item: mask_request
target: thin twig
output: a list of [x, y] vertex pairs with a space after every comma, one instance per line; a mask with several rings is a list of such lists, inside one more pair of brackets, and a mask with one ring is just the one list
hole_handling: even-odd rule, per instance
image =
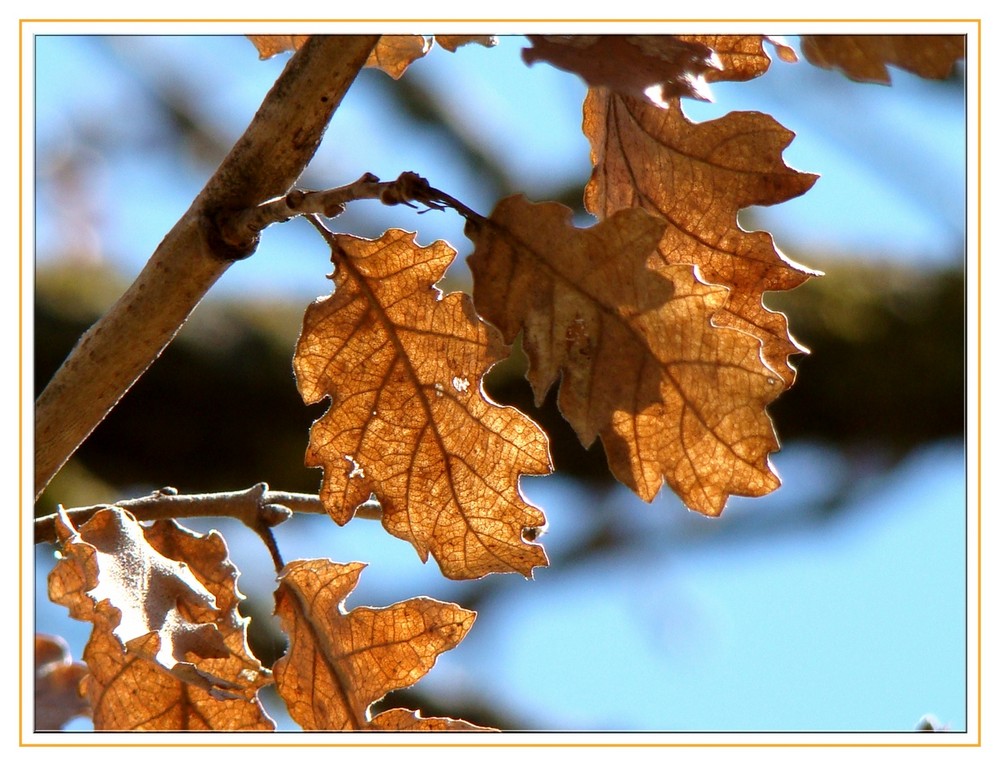
[[408, 170], [393, 181], [383, 182], [375, 174], [367, 173], [351, 184], [321, 191], [292, 190], [285, 195], [268, 201], [230, 217], [223, 233], [228, 241], [236, 242], [253, 239], [265, 228], [272, 224], [284, 222], [298, 216], [334, 218], [343, 212], [347, 203], [364, 199], [377, 199], [387, 205], [405, 205], [417, 209], [419, 203], [428, 209], [443, 210], [447, 207], [453, 208], [471, 222], [483, 221], [483, 217], [456, 199], [433, 187], [422, 177]]
[[227, 223], [226, 237], [234, 242], [252, 238], [271, 224], [284, 222], [298, 215], [321, 215], [327, 218], [333, 218], [343, 212], [346, 203], [361, 199], [378, 199], [385, 185], [378, 177], [370, 173], [366, 173], [356, 181], [345, 186], [319, 191], [292, 190], [285, 195], [263, 203], [255, 208], [250, 209], [233, 216]]
[[[64, 511], [77, 528], [100, 510], [112, 506], [127, 510], [140, 522], [164, 519], [222, 517], [237, 519], [256, 532], [263, 527], [270, 529], [285, 521], [295, 513], [326, 514], [326, 509], [317, 495], [270, 490], [264, 482], [247, 489], [228, 492], [182, 495], [171, 488], [165, 488], [146, 496], [118, 501], [113, 503], [68, 509]], [[55, 528], [56, 513], [35, 520], [35, 543], [52, 543], [56, 541]], [[355, 515], [360, 518], [381, 519], [381, 513], [375, 504], [367, 503], [358, 508]]]
[[272, 530], [272, 528], [263, 524], [260, 524], [253, 529], [261, 539], [268, 550], [271, 556], [275, 572], [280, 574], [285, 565]]
[[424, 204], [428, 209], [441, 210], [450, 207], [458, 212], [471, 223], [480, 223], [486, 220], [483, 216], [453, 197], [431, 186], [426, 179], [413, 172], [404, 172], [395, 181], [387, 184], [379, 199], [386, 205], [403, 204], [413, 207], [417, 207], [413, 203]]

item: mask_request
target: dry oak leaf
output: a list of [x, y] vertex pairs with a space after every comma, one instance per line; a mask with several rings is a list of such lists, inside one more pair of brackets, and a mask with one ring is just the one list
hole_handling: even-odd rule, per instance
[[943, 79], [949, 76], [958, 60], [965, 57], [965, 37], [960, 35], [822, 35], [818, 36], [804, 36], [801, 41], [802, 53], [814, 65], [829, 69], [838, 68], [851, 80], [889, 84], [891, 80], [887, 65], [897, 66], [925, 78]]
[[653, 499], [665, 479], [688, 507], [711, 516], [720, 513], [729, 495], [761, 495], [779, 486], [767, 457], [778, 445], [764, 407], [781, 391], [781, 384], [760, 360], [760, 341], [747, 334], [714, 326], [711, 320], [727, 298], [726, 289], [699, 283], [689, 265], [648, 269], [648, 257], [662, 237], [664, 222], [638, 208], [624, 210], [590, 229], [573, 228], [570, 209], [556, 203], [533, 204], [519, 196], [502, 200], [489, 219], [471, 223], [466, 230], [477, 246], [469, 261], [473, 274], [476, 307], [509, 341], [524, 329], [523, 343], [530, 362], [528, 377], [539, 402], [560, 375], [559, 407], [586, 447], [600, 434], [614, 475], [648, 502]]
[[677, 96], [687, 96], [707, 100], [706, 74], [721, 67], [711, 48], [699, 42], [670, 35], [620, 35], [558, 36], [528, 35], [533, 47], [522, 50], [522, 58], [529, 65], [541, 59], [559, 68], [580, 75], [591, 87], [604, 86], [615, 92], [658, 103]]
[[543, 548], [527, 539], [544, 523], [544, 515], [521, 497], [518, 484], [521, 474], [545, 475], [551, 471], [546, 434], [518, 410], [493, 403], [481, 388], [482, 377], [494, 363], [508, 354], [497, 332], [479, 319], [468, 296], [458, 293], [443, 295], [434, 286], [456, 254], [444, 241], [420, 248], [409, 231], [391, 230], [375, 241], [339, 235], [332, 240], [335, 264], [334, 293], [308, 306], [293, 363], [299, 390], [306, 404], [331, 397], [331, 407], [312, 427], [305, 463], [325, 470], [320, 495], [332, 519], [343, 525], [352, 518], [357, 507], [374, 497], [381, 504], [383, 524], [390, 533], [413, 544], [423, 561], [430, 552], [447, 578], [476, 578], [493, 572], [519, 572], [529, 578], [533, 567], [547, 565]]
[[795, 373], [787, 358], [803, 350], [789, 334], [785, 316], [762, 305], [764, 291], [791, 289], [817, 273], [800, 266], [780, 254], [768, 232], [742, 230], [737, 220], [737, 211], [748, 206], [776, 204], [802, 194], [812, 186], [817, 176], [786, 167], [780, 155], [794, 136], [765, 113], [737, 112], [705, 123], [693, 123], [684, 116], [677, 99], [664, 109], [601, 89], [591, 89], [584, 103], [584, 131], [591, 143], [594, 170], [585, 192], [585, 204], [601, 220], [624, 208], [641, 207], [668, 223], [653, 262], [657, 268], [678, 264], [694, 264], [705, 281], [730, 288], [729, 300], [713, 321], [760, 337], [765, 363], [789, 386]]
[[781, 60], [790, 63], [797, 62], [797, 57], [793, 49], [779, 38], [759, 35], [680, 35], [676, 38], [690, 44], [703, 45], [714, 53], [719, 66], [705, 72], [705, 80], [709, 83], [723, 81], [746, 81], [764, 74], [770, 66], [771, 59], [764, 47], [765, 42], [770, 43]]
[[497, 38], [492, 36], [459, 35], [426, 37], [419, 35], [382, 35], [365, 66], [379, 68], [395, 79], [402, 77], [409, 65], [429, 52], [434, 42], [450, 52], [455, 52], [459, 46], [476, 43], [486, 47], [493, 47], [497, 42]]
[[257, 49], [260, 59], [264, 60], [284, 52], [297, 50], [309, 39], [310, 35], [247, 35], [248, 38]]
[[[432, 44], [432, 39], [421, 35], [382, 35], [365, 63], [366, 67], [379, 68], [395, 79], [399, 79], [411, 63], [427, 54]], [[261, 59], [266, 59], [283, 52], [297, 50], [309, 39], [310, 35], [247, 35], [257, 49]]]
[[432, 38], [419, 35], [382, 35], [366, 62], [365, 66], [380, 69], [395, 79], [399, 79], [413, 62], [427, 54], [432, 46]]
[[35, 673], [34, 706], [35, 715], [34, 730], [59, 730], [75, 717], [90, 715], [90, 707], [87, 701], [81, 694], [79, 684], [88, 671], [86, 665], [72, 660], [68, 644], [60, 637], [36, 633], [34, 657]]
[[[395, 79], [399, 79], [411, 64], [428, 53], [435, 40], [445, 49], [453, 52], [463, 45], [474, 43], [490, 48], [497, 44], [497, 37], [487, 35], [447, 35], [431, 37], [420, 35], [382, 35], [370, 55], [364, 66], [381, 69]], [[308, 39], [310, 35], [247, 35], [257, 49], [261, 59], [266, 59], [283, 52], [298, 50]]]
[[423, 719], [412, 711], [394, 709], [372, 718], [369, 708], [389, 692], [412, 685], [430, 670], [440, 653], [455, 647], [465, 636], [475, 619], [475, 613], [452, 604], [417, 597], [385, 608], [358, 607], [348, 611], [343, 603], [356, 586], [364, 563], [341, 564], [319, 559], [290, 562], [281, 573], [275, 596], [275, 611], [291, 641], [287, 654], [274, 664], [275, 685], [294, 720], [307, 730], [479, 730], [467, 722], [445, 718]]
[[[82, 685], [92, 707], [95, 729], [106, 730], [206, 729], [211, 730], [271, 730], [274, 726], [257, 701], [257, 691], [270, 680], [267, 670], [251, 655], [246, 644], [246, 620], [237, 613], [236, 569], [229, 561], [225, 543], [217, 533], [201, 536], [172, 522], [159, 522], [147, 530], [122, 509], [108, 508], [98, 512], [76, 532], [65, 516], [56, 522], [63, 556], [48, 578], [50, 599], [68, 607], [72, 617], [94, 623], [83, 657], [90, 671]], [[184, 561], [173, 559], [184, 550]]]
[[399, 708], [395, 708], [380, 713], [373, 718], [370, 726], [371, 730], [393, 731], [494, 731], [493, 729], [477, 726], [463, 720], [441, 717], [423, 718], [419, 711], [413, 711]]
[[483, 47], [490, 48], [495, 47], [499, 42], [497, 36], [489, 35], [434, 35], [434, 41], [447, 51], [455, 52], [459, 47], [470, 44], [477, 44]]

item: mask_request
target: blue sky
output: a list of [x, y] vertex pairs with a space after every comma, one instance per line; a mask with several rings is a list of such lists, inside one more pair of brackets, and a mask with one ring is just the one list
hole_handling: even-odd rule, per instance
[[[959, 730], [965, 727], [965, 470], [962, 444], [929, 445], [891, 473], [853, 486], [845, 513], [827, 527], [796, 526], [795, 520], [833, 491], [847, 468], [838, 454], [817, 445], [791, 444], [774, 459], [785, 486], [766, 500], [733, 502], [720, 521], [694, 517], [669, 496], [644, 505], [624, 491], [595, 500], [581, 487], [555, 477], [525, 481], [526, 493], [545, 509], [551, 527], [545, 541], [553, 559], [583, 531], [580, 507], [596, 506], [619, 515], [631, 538], [645, 542], [630, 558], [610, 555], [586, 567], [539, 571], [534, 582], [512, 583], [484, 607], [470, 636], [420, 683], [444, 698], [472, 688], [550, 729], [907, 731], [927, 712]], [[805, 64], [777, 64], [755, 83], [714, 86], [716, 104], [688, 108], [699, 120], [737, 108], [765, 111], [799, 134], [785, 156], [791, 166], [822, 174], [815, 188], [799, 199], [753, 215], [793, 257], [825, 272], [857, 250], [926, 267], [960, 259], [965, 223], [965, 122], [961, 94], [894, 71], [894, 86], [858, 85]], [[520, 42], [505, 37], [496, 49], [435, 50], [407, 73], [439, 91], [461, 128], [508, 164], [512, 175], [533, 200], [589, 175], [589, 148], [579, 128], [583, 86], [572, 76], [540, 64], [527, 68], [519, 61]], [[358, 88], [337, 114], [313, 168], [335, 186], [371, 171], [387, 179], [410, 169], [485, 214], [493, 205], [472, 169], [454, 165], [448, 145], [391, 115], [369, 89]], [[101, 254], [133, 274], [201, 188], [205, 173], [153, 148], [100, 163], [90, 205], [105, 212], [98, 238]], [[89, 41], [39, 37], [36, 50], [38, 148], [71, 144], [82, 119], [114, 132], [130, 126], [101, 123], [101, 115], [130, 109], [143, 98]], [[259, 62], [245, 38], [175, 38], [118, 41], [140, 61], [172, 67], [190, 88], [211, 94], [211, 119], [234, 136], [245, 126], [284, 61]], [[362, 521], [321, 534], [311, 520], [278, 536], [285, 554], [371, 561], [351, 605], [384, 603], [421, 594], [461, 601], [462, 586], [442, 581], [434, 565], [421, 566], [409, 548]], [[329, 291], [327, 256], [306, 227], [292, 224], [267, 231], [258, 254], [228, 271], [216, 290], [223, 295], [287, 295], [306, 300]], [[445, 237], [464, 255], [470, 250], [457, 215], [374, 209], [369, 220], [338, 218], [339, 229], [360, 226], [417, 228], [422, 242]], [[86, 632], [68, 621], [52, 622], [62, 609], [39, 605], [39, 628], [69, 635], [78, 656]], [[65, 218], [42, 200], [38, 216], [39, 260]], [[268, 592], [269, 572], [237, 558], [245, 593]], [[239, 530], [225, 530], [233, 550], [258, 545]], [[316, 546], [326, 536], [336, 552]]]

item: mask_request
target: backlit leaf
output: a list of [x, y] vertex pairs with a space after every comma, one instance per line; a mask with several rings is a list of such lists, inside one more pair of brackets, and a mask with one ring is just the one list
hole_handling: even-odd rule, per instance
[[248, 39], [254, 44], [262, 60], [270, 58], [282, 52], [298, 50], [311, 35], [247, 35]]
[[[380, 69], [398, 80], [412, 62], [424, 56], [430, 50], [431, 39], [421, 35], [382, 35], [370, 55], [364, 66]], [[266, 59], [283, 52], [297, 50], [309, 39], [310, 35], [247, 35], [257, 49], [261, 59]]]
[[339, 564], [326, 560], [302, 560], [289, 563], [279, 577], [279, 585], [275, 595], [276, 611], [291, 642], [287, 654], [275, 663], [274, 674], [277, 691], [286, 701], [291, 717], [306, 730], [476, 730], [471, 724], [451, 719], [421, 719], [416, 712], [396, 709], [371, 718], [369, 707], [389, 692], [412, 685], [430, 671], [439, 654], [455, 647], [465, 637], [476, 615], [455, 605], [418, 597], [384, 608], [358, 607], [348, 611], [343, 603], [355, 588], [364, 563]]
[[819, 67], [840, 70], [852, 80], [889, 84], [891, 80], [887, 65], [896, 66], [926, 78], [944, 79], [951, 73], [956, 62], [965, 57], [965, 38], [959, 35], [820, 35], [802, 37], [802, 51], [807, 60]]
[[[426, 55], [430, 48], [430, 38], [420, 35], [382, 35], [370, 55], [364, 66], [380, 69], [398, 80], [412, 62]], [[257, 49], [261, 58], [266, 59], [282, 52], [298, 50], [311, 35], [249, 35], [248, 37]]]
[[538, 427], [516, 409], [495, 405], [482, 390], [482, 375], [507, 352], [497, 332], [478, 318], [466, 294], [442, 295], [434, 286], [456, 254], [445, 242], [418, 247], [411, 233], [391, 229], [376, 241], [338, 235], [335, 239], [334, 294], [309, 306], [293, 361], [297, 382], [305, 403], [316, 403], [329, 396], [333, 400], [327, 413], [312, 425], [306, 463], [324, 468], [320, 495], [331, 517], [342, 525], [352, 518], [357, 507], [374, 497], [381, 506], [384, 526], [391, 534], [411, 542], [423, 560], [431, 553], [447, 577], [474, 578], [493, 572], [519, 572], [529, 577], [533, 567], [547, 564], [542, 548], [525, 538], [544, 523], [544, 515], [521, 497], [517, 483], [521, 474], [547, 474], [550, 470], [547, 439]]
[[399, 79], [413, 62], [427, 54], [431, 46], [431, 38], [420, 35], [382, 35], [366, 62], [365, 66], [381, 69], [395, 79]]
[[[488, 48], [497, 45], [497, 37], [488, 35], [443, 35], [431, 37], [422, 35], [382, 35], [365, 64], [366, 67], [381, 69], [395, 79], [399, 79], [413, 62], [427, 54], [435, 41], [443, 48], [453, 53], [458, 47], [469, 44], [478, 44]], [[309, 39], [310, 35], [247, 35], [257, 49], [261, 59], [266, 59], [283, 52], [297, 50]]]
[[667, 223], [637, 208], [623, 210], [590, 230], [573, 228], [569, 209], [555, 203], [531, 204], [519, 196], [502, 200], [489, 219], [466, 227], [477, 248], [468, 261], [474, 277], [476, 307], [511, 340], [521, 331], [530, 363], [528, 376], [539, 402], [560, 375], [559, 407], [586, 446], [600, 434], [614, 474], [647, 501], [653, 498], [665, 479], [689, 507], [707, 514], [718, 515], [730, 494], [760, 495], [779, 485], [767, 458], [778, 446], [764, 408], [781, 390], [781, 383], [760, 361], [760, 341], [748, 334], [714, 326], [712, 319], [727, 299], [727, 290], [698, 282], [690, 266], [647, 266]]
[[780, 156], [794, 135], [765, 114], [750, 112], [731, 113], [720, 119], [696, 124], [684, 117], [678, 100], [665, 109], [600, 89], [589, 92], [584, 107], [584, 131], [591, 143], [594, 172], [585, 192], [586, 207], [602, 220], [618, 210], [639, 206], [664, 220], [666, 227], [652, 264], [657, 268], [680, 264], [695, 265], [704, 281], [728, 287], [731, 296], [713, 321], [760, 337], [766, 364], [789, 386], [795, 375], [787, 357], [802, 350], [789, 335], [785, 317], [762, 306], [763, 292], [793, 288], [815, 273], [793, 263], [779, 253], [769, 233], [743, 231], [737, 220], [738, 211], [748, 206], [774, 204], [802, 194], [810, 188], [817, 177], [788, 168]]
[[395, 708], [380, 713], [373, 718], [370, 726], [371, 730], [398, 731], [491, 731], [491, 729], [477, 726], [460, 719], [445, 718], [441, 717], [423, 718], [419, 712]]
[[487, 48], [495, 47], [498, 43], [498, 37], [491, 35], [434, 35], [435, 42], [448, 51], [455, 52], [459, 47], [470, 44], [477, 44]]
[[797, 57], [793, 49], [778, 38], [756, 35], [677, 35], [678, 39], [693, 44], [703, 45], [714, 53], [719, 66], [705, 72], [705, 79], [708, 83], [722, 81], [743, 81], [755, 78], [767, 71], [771, 63], [771, 59], [764, 47], [765, 42], [769, 43], [782, 61], [791, 63], [796, 61]]
[[68, 607], [75, 618], [92, 622], [94, 627], [83, 657], [91, 673], [82, 684], [92, 707], [95, 728], [119, 730], [162, 729], [273, 729], [255, 695], [270, 680], [267, 672], [248, 651], [245, 634], [247, 621], [238, 614], [237, 606], [242, 597], [235, 588], [236, 573], [219, 534], [200, 536], [171, 522], [160, 522], [146, 530], [122, 509], [108, 508], [97, 513], [76, 532], [65, 517], [56, 524], [64, 558], [54, 567], [49, 580], [50, 599]]
[[697, 41], [687, 40], [671, 35], [624, 35], [558, 36], [528, 35], [534, 47], [522, 50], [522, 57], [529, 65], [539, 60], [578, 74], [591, 86], [605, 86], [611, 91], [656, 103], [678, 96], [707, 97], [704, 86], [706, 73], [721, 67], [711, 48]]

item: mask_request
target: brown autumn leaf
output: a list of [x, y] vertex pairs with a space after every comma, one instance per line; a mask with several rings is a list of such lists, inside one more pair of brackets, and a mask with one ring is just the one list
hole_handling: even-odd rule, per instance
[[297, 50], [309, 39], [310, 35], [246, 35], [257, 50], [261, 60], [266, 60], [280, 53]]
[[371, 730], [388, 731], [493, 731], [493, 729], [477, 726], [463, 720], [441, 717], [423, 718], [419, 711], [414, 711], [398, 708], [394, 708], [378, 714], [371, 720]]
[[475, 43], [488, 47], [494, 46], [498, 40], [492, 36], [457, 35], [449, 36], [393, 35], [382, 35], [365, 66], [379, 68], [395, 79], [402, 77], [409, 65], [429, 52], [434, 42], [438, 42], [444, 49], [453, 52], [463, 45]]
[[789, 63], [797, 62], [797, 57], [793, 49], [779, 38], [759, 35], [678, 35], [677, 39], [692, 44], [704, 45], [715, 54], [719, 66], [706, 71], [704, 76], [707, 83], [723, 81], [745, 81], [758, 77], [767, 71], [772, 60], [764, 48], [765, 41], [772, 46], [780, 59]]
[[680, 264], [696, 265], [703, 280], [728, 287], [731, 297], [713, 320], [720, 325], [739, 329], [762, 339], [764, 362], [789, 386], [795, 378], [788, 357], [803, 350], [788, 333], [786, 317], [763, 306], [764, 291], [793, 289], [815, 273], [787, 260], [776, 248], [770, 233], [742, 229], [737, 220], [737, 211], [748, 206], [777, 204], [806, 192], [817, 177], [785, 166], [781, 154], [794, 135], [766, 114], [739, 111], [705, 123], [693, 123], [683, 115], [678, 99], [662, 110], [644, 101], [592, 88], [584, 103], [584, 131], [591, 143], [594, 170], [585, 192], [585, 206], [601, 220], [625, 208], [640, 207], [663, 219], [667, 225], [653, 262], [657, 268]]
[[696, 40], [685, 40], [673, 35], [574, 35], [558, 36], [528, 35], [533, 47], [522, 50], [522, 58], [529, 65], [541, 60], [559, 68], [579, 75], [592, 87], [604, 86], [617, 93], [658, 103], [674, 97], [687, 96], [707, 100], [706, 75], [721, 66], [712, 49]]
[[484, 47], [489, 48], [495, 47], [498, 43], [498, 36], [490, 35], [434, 35], [434, 41], [447, 51], [454, 52], [461, 46], [472, 44], [477, 44]]
[[495, 572], [519, 572], [530, 578], [532, 568], [548, 563], [542, 547], [526, 539], [545, 522], [541, 511], [527, 504], [517, 488], [520, 475], [551, 472], [546, 434], [518, 410], [493, 403], [482, 389], [482, 376], [507, 353], [498, 333], [479, 319], [466, 294], [443, 295], [434, 286], [456, 254], [444, 241], [418, 247], [412, 233], [392, 229], [375, 241], [340, 235], [331, 238], [335, 264], [334, 293], [313, 303], [307, 310], [293, 363], [303, 401], [314, 404], [329, 396], [333, 402], [326, 414], [313, 424], [305, 463], [324, 468], [320, 497], [332, 518], [343, 525], [374, 495], [382, 509], [383, 524], [390, 533], [412, 543], [423, 561], [430, 552], [447, 578], [474, 578]]
[[522, 56], [529, 65], [539, 60], [578, 74], [592, 87], [603, 87], [620, 94], [648, 100], [659, 105], [670, 98], [686, 96], [704, 99], [708, 97], [707, 83], [721, 81], [743, 81], [759, 76], [768, 69], [771, 60], [763, 46], [768, 41], [782, 60], [792, 62], [797, 60], [794, 50], [778, 38], [756, 35], [664, 35], [544, 36], [528, 36], [534, 46], [523, 51]]
[[395, 79], [399, 79], [413, 62], [427, 54], [431, 47], [432, 39], [421, 35], [382, 35], [364, 66], [381, 69]]
[[358, 607], [348, 611], [343, 603], [357, 585], [364, 563], [341, 564], [319, 559], [293, 561], [281, 572], [275, 596], [275, 611], [291, 641], [287, 654], [274, 664], [275, 684], [293, 719], [307, 730], [482, 730], [466, 722], [444, 718], [421, 719], [414, 711], [394, 709], [372, 718], [369, 707], [390, 692], [413, 685], [431, 669], [439, 654], [455, 647], [465, 637], [475, 618], [475, 614], [456, 605], [418, 597], [384, 608]]
[[[382, 35], [365, 64], [366, 67], [381, 69], [395, 79], [399, 79], [411, 64], [428, 53], [434, 40], [444, 49], [453, 52], [460, 46], [474, 43], [489, 47], [496, 45], [497, 37], [487, 35], [448, 35], [432, 37], [420, 35]], [[283, 52], [298, 50], [308, 39], [310, 35], [247, 35], [257, 49], [261, 59], [266, 59]]]
[[34, 725], [35, 730], [60, 730], [73, 718], [90, 715], [90, 706], [79, 690], [80, 682], [87, 673], [87, 665], [72, 660], [68, 644], [60, 637], [36, 633], [34, 654], [35, 674], [34, 707], [35, 714]]
[[[395, 79], [399, 79], [411, 63], [427, 54], [430, 48], [432, 39], [421, 35], [382, 35], [365, 64], [366, 67], [381, 69]], [[247, 35], [258, 51], [261, 59], [267, 59], [281, 52], [298, 50], [309, 39], [310, 35]]]
[[[269, 681], [269, 674], [250, 653], [246, 643], [246, 620], [237, 613], [236, 569], [229, 561], [225, 543], [217, 533], [201, 536], [172, 522], [159, 522], [146, 530], [121, 508], [107, 508], [96, 514], [76, 532], [65, 516], [56, 523], [63, 557], [49, 576], [50, 599], [68, 607], [72, 617], [94, 623], [83, 657], [91, 673], [82, 684], [92, 708], [95, 728], [102, 730], [207, 729], [273, 729], [273, 724], [260, 707], [256, 692]], [[183, 553], [183, 561], [171, 557]]]
[[727, 299], [726, 289], [697, 281], [689, 265], [649, 268], [649, 257], [662, 237], [666, 223], [638, 208], [625, 209], [590, 229], [573, 228], [570, 209], [556, 203], [533, 204], [518, 195], [501, 201], [489, 219], [469, 224], [466, 231], [477, 247], [469, 259], [477, 309], [511, 341], [523, 328], [523, 343], [530, 362], [528, 377], [539, 402], [560, 375], [559, 407], [586, 447], [600, 434], [615, 476], [649, 502], [665, 480], [689, 507], [711, 516], [720, 513], [729, 495], [761, 495], [779, 486], [767, 458], [778, 446], [764, 407], [781, 391], [781, 383], [760, 360], [760, 342], [748, 334], [714, 326], [712, 320]]
[[839, 69], [851, 80], [889, 84], [891, 80], [887, 65], [897, 66], [925, 78], [942, 79], [948, 77], [957, 61], [965, 57], [965, 37], [960, 35], [819, 35], [815, 36], [803, 36], [801, 44], [803, 55], [814, 65], [829, 69]]

